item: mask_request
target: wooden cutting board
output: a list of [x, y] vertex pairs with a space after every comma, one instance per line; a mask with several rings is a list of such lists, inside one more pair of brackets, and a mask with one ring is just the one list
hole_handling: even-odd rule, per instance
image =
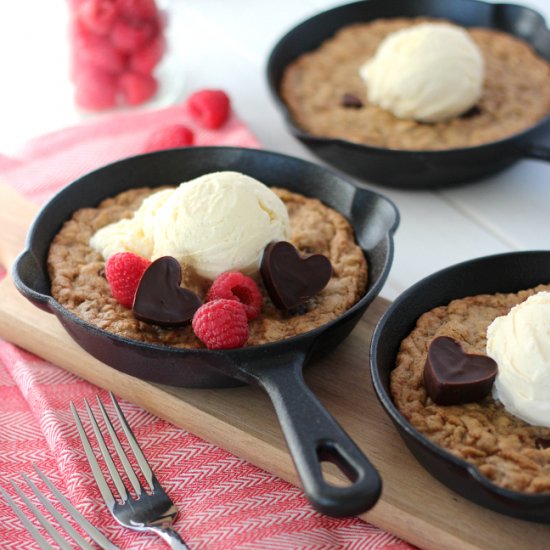
[[[369, 375], [368, 348], [375, 323], [389, 303], [379, 297], [371, 306], [349, 338], [322, 361], [306, 370], [306, 380], [318, 397], [377, 467], [383, 479], [383, 494], [377, 505], [362, 517], [373, 524], [389, 531], [422, 548], [438, 550], [496, 549], [517, 548], [541, 549], [549, 547], [550, 525], [541, 525], [506, 517], [480, 507], [453, 493], [434, 479], [416, 462], [403, 443], [375, 396]], [[97, 385], [111, 390], [118, 395], [294, 484], [299, 482], [270, 401], [258, 387], [210, 390], [188, 389], [151, 384], [123, 374], [91, 357], [74, 343], [53, 315], [45, 313], [33, 306], [17, 292], [9, 276], [0, 283], [0, 336]], [[0, 264], [8, 267], [23, 246], [25, 235], [37, 208], [9, 188], [0, 185], [0, 222], [2, 229], [0, 248]], [[327, 470], [326, 478], [336, 483], [345, 480], [338, 472]]]

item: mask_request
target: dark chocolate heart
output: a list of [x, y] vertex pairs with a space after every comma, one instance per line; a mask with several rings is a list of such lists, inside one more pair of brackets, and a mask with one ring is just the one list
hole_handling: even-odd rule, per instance
[[197, 294], [179, 286], [181, 281], [181, 266], [175, 258], [168, 256], [157, 258], [147, 269], [141, 279], [134, 299], [133, 308], [134, 317], [142, 321], [163, 326], [181, 326], [191, 321], [195, 312], [202, 304], [201, 300]]
[[535, 446], [539, 449], [546, 449], [550, 448], [550, 440], [548, 439], [538, 437], [538, 438], [535, 439]]
[[440, 405], [452, 405], [480, 400], [490, 393], [497, 371], [497, 363], [489, 357], [484, 355], [465, 353], [460, 343], [450, 337], [442, 336], [434, 339], [430, 344], [424, 370], [424, 382], [428, 394], [434, 402]]
[[328, 283], [332, 274], [332, 268], [329, 258], [319, 254], [314, 254], [304, 258], [300, 256], [299, 252], [291, 243], [284, 241], [270, 243], [264, 250], [260, 269], [264, 284], [269, 295], [276, 307], [287, 310], [295, 307], [303, 303], [313, 296], [319, 293]]
[[354, 95], [349, 93], [345, 93], [342, 97], [341, 100], [341, 104], [343, 107], [359, 109], [363, 106], [363, 101], [362, 103], [361, 99]]

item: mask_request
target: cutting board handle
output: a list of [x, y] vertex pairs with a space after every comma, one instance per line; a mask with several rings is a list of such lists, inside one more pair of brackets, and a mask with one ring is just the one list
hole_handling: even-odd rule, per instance
[[9, 271], [13, 262], [18, 254], [23, 250], [26, 237], [29, 227], [38, 210], [38, 206], [32, 203], [17, 191], [4, 183], [0, 183], [0, 229], [2, 233], [0, 240], [0, 265], [5, 269]]

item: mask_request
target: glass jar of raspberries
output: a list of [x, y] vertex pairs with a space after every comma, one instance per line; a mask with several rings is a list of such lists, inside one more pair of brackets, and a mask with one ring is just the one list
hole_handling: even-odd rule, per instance
[[76, 105], [84, 110], [98, 111], [119, 107], [140, 105], [154, 98], [158, 94], [160, 84], [155, 71], [166, 50], [165, 33], [167, 21], [166, 11], [159, 9], [155, 0], [69, 0], [70, 18], [71, 74], [74, 87]]

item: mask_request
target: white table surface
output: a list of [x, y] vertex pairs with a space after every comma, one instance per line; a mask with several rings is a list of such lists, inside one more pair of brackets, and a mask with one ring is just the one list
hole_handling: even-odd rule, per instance
[[[403, 191], [360, 182], [392, 199], [400, 210], [401, 222], [395, 236], [395, 258], [388, 280], [381, 294], [390, 300], [423, 277], [446, 266], [480, 256], [510, 251], [550, 248], [550, 164], [540, 161], [522, 160], [503, 172], [470, 185], [435, 191]], [[322, 163], [286, 131], [280, 113], [271, 100], [265, 78], [265, 66], [269, 51], [280, 37], [296, 23], [326, 8], [344, 3], [331, 0], [166, 0], [171, 13], [170, 40], [172, 51], [166, 63], [173, 77], [160, 104], [182, 100], [192, 91], [205, 87], [223, 88], [230, 94], [236, 111], [258, 137], [264, 148], [289, 154]], [[40, 134], [81, 122], [84, 117], [73, 106], [68, 76], [67, 8], [64, 0], [27, 0], [23, 2], [2, 2], [0, 19], [0, 153], [15, 154], [24, 141]], [[550, 20], [550, 0], [525, 0], [525, 4], [541, 12]], [[544, 141], [550, 145], [550, 131]]]

